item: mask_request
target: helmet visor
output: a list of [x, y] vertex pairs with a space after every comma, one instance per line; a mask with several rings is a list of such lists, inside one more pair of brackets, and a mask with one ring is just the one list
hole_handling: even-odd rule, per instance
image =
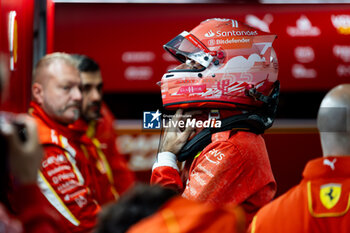
[[185, 31], [173, 39], [164, 46], [165, 51], [166, 50], [182, 63], [185, 63], [187, 59], [193, 60], [197, 62], [206, 68], [207, 68], [212, 61], [214, 57], [209, 54], [209, 51], [204, 44], [191, 34]]

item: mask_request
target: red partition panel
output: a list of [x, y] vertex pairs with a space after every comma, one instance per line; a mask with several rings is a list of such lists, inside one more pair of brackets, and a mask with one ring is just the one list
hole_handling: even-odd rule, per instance
[[33, 24], [34, 0], [1, 0], [0, 29], [0, 51], [5, 57], [5, 63], [9, 70], [9, 84], [5, 90], [5, 95], [0, 109], [17, 112], [26, 112], [30, 97], [31, 74], [32, 70], [33, 42]]
[[282, 91], [324, 91], [340, 83], [348, 82], [350, 75], [350, 5], [325, 4], [321, 5], [314, 4], [300, 5], [270, 5], [260, 4], [246, 5], [224, 4], [145, 4], [107, 3], [103, 4], [55, 3], [55, 33], [54, 50], [76, 53], [84, 53], [94, 58], [100, 63], [105, 81], [105, 91], [110, 92], [159, 92], [159, 88], [156, 84], [167, 69], [177, 63], [163, 51], [162, 45], [183, 31], [190, 30], [204, 19], [217, 17], [224, 18], [234, 18], [266, 31], [271, 31], [279, 36], [274, 44], [279, 58], [280, 68], [279, 78], [281, 81]]
[[54, 0], [47, 0], [46, 11], [46, 19], [47, 29], [46, 36], [47, 42], [46, 40], [47, 45], [46, 52], [48, 53], [52, 53], [54, 50], [54, 27], [55, 9], [55, 3], [52, 1]]

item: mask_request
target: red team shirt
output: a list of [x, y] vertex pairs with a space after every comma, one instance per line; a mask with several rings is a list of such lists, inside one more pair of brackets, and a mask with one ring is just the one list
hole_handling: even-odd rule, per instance
[[39, 137], [44, 149], [44, 156], [42, 161], [41, 170], [39, 173], [39, 186], [43, 194], [51, 204], [66, 220], [66, 224], [69, 228], [71, 232], [89, 232], [95, 226], [97, 213], [100, 211], [100, 205], [97, 200], [97, 196], [93, 181], [95, 178], [94, 174], [91, 170], [90, 164], [79, 144], [74, 142], [80, 136], [67, 127], [60, 125], [49, 118], [46, 114], [36, 103], [32, 102], [31, 105], [32, 110], [31, 114], [36, 119], [38, 127]]
[[58, 124], [49, 118], [45, 113], [36, 103], [32, 102], [31, 106], [33, 110], [32, 114], [37, 121], [40, 138], [41, 142], [44, 146], [45, 153], [39, 178], [39, 184], [43, 193], [53, 206], [64, 216], [73, 232], [85, 232], [90, 230], [96, 225], [96, 216], [100, 209], [100, 206], [116, 200], [129, 188], [134, 184], [135, 180], [134, 174], [128, 169], [126, 161], [118, 151], [115, 145], [116, 136], [110, 120], [111, 116], [105, 120], [104, 114], [98, 121], [93, 121], [89, 126], [84, 120], [79, 120], [68, 127]]
[[42, 194], [39, 189], [37, 185], [32, 184], [30, 185], [22, 185], [14, 189], [14, 199], [13, 199], [16, 211], [16, 216], [11, 216], [7, 211], [4, 206], [0, 204], [0, 232], [23, 233], [65, 233], [69, 231], [65, 227], [64, 222], [60, 214], [55, 211]]
[[189, 199], [212, 203], [217, 205], [228, 204], [232, 204], [241, 205], [247, 214], [247, 220], [249, 223], [258, 209], [270, 201], [274, 197], [276, 190], [276, 183], [273, 176], [265, 144], [262, 136], [253, 133], [242, 131], [226, 131], [213, 134], [212, 141], [193, 161], [190, 167], [185, 169], [181, 175], [176, 165], [175, 156], [172, 163], [161, 161], [156, 162], [153, 168], [151, 180], [152, 184], [157, 184], [183, 191], [182, 196]]
[[169, 233], [179, 232], [186, 233], [213, 233], [220, 232], [241, 233], [245, 232], [244, 221], [245, 223], [244, 212], [239, 208], [234, 208], [231, 206], [223, 206], [217, 209], [217, 206], [207, 205], [194, 201], [185, 199], [181, 197], [176, 197], [171, 199], [166, 203], [154, 214], [138, 222], [129, 229], [126, 233], [152, 233], [156, 232]]
[[264, 232], [268, 233], [281, 232], [286, 233], [293, 232], [307, 232], [342, 233], [346, 233], [350, 231], [350, 215], [349, 211], [350, 203], [350, 157], [329, 157], [319, 158], [311, 161], [306, 165], [301, 183], [290, 190], [271, 203], [263, 207], [257, 214], [253, 221], [249, 232], [253, 232], [257, 233]]
[[100, 155], [105, 157], [109, 165], [110, 171], [108, 171], [108, 174], [112, 183], [113, 183], [115, 187], [117, 192], [121, 195], [131, 187], [132, 187], [136, 180], [134, 173], [128, 167], [127, 161], [123, 155], [119, 151], [116, 144], [117, 139], [117, 135], [115, 131], [114, 126], [115, 119], [112, 113], [104, 103], [103, 103], [100, 111], [101, 115], [99, 119], [95, 121], [90, 121], [87, 132], [87, 136], [91, 138], [98, 151]]

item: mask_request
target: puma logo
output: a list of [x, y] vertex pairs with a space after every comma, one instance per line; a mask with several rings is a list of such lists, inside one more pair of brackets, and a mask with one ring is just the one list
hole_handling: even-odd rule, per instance
[[262, 20], [254, 15], [252, 15], [248, 14], [246, 17], [246, 21], [249, 25], [257, 28], [265, 32], [270, 32], [270, 28], [269, 27], [273, 20], [273, 16], [270, 14], [266, 14]]
[[334, 165], [336, 161], [336, 158], [331, 161], [327, 159], [326, 158], [323, 162], [323, 166], [324, 165], [330, 166], [333, 171], [335, 169], [335, 165]]

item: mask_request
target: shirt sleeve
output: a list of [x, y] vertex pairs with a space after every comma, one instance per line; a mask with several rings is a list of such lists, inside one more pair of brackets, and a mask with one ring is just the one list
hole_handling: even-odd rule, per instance
[[235, 143], [218, 141], [209, 145], [193, 163], [188, 182], [184, 191], [183, 196], [189, 199], [208, 202], [215, 204], [229, 203], [242, 205], [246, 212], [254, 214], [261, 206], [271, 200], [275, 193], [275, 187], [269, 183], [274, 182], [269, 162], [266, 152], [265, 147], [261, 148], [258, 146], [255, 148], [243, 148]]
[[183, 184], [180, 175], [178, 167], [176, 161], [176, 155], [175, 155], [170, 152], [163, 152], [158, 154], [157, 159], [157, 160], [154, 164], [152, 170], [151, 180], [151, 184], [157, 184], [167, 188], [170, 188], [179, 192], [183, 192]]
[[17, 188], [14, 193], [16, 202], [18, 206], [18, 217], [22, 224], [25, 232], [32, 233], [63, 233], [68, 231], [64, 224], [64, 220], [59, 213], [52, 208], [52, 207], [42, 194], [39, 189], [37, 185], [34, 184], [30, 185], [24, 185]]
[[38, 177], [38, 184], [43, 194], [49, 202], [63, 217], [67, 225], [71, 232], [86, 232], [90, 230], [95, 226], [97, 214], [100, 209], [100, 207], [90, 194], [90, 190], [86, 185], [83, 177], [78, 168], [74, 159], [68, 152], [59, 147], [58, 146], [47, 146], [43, 146], [45, 151]]

